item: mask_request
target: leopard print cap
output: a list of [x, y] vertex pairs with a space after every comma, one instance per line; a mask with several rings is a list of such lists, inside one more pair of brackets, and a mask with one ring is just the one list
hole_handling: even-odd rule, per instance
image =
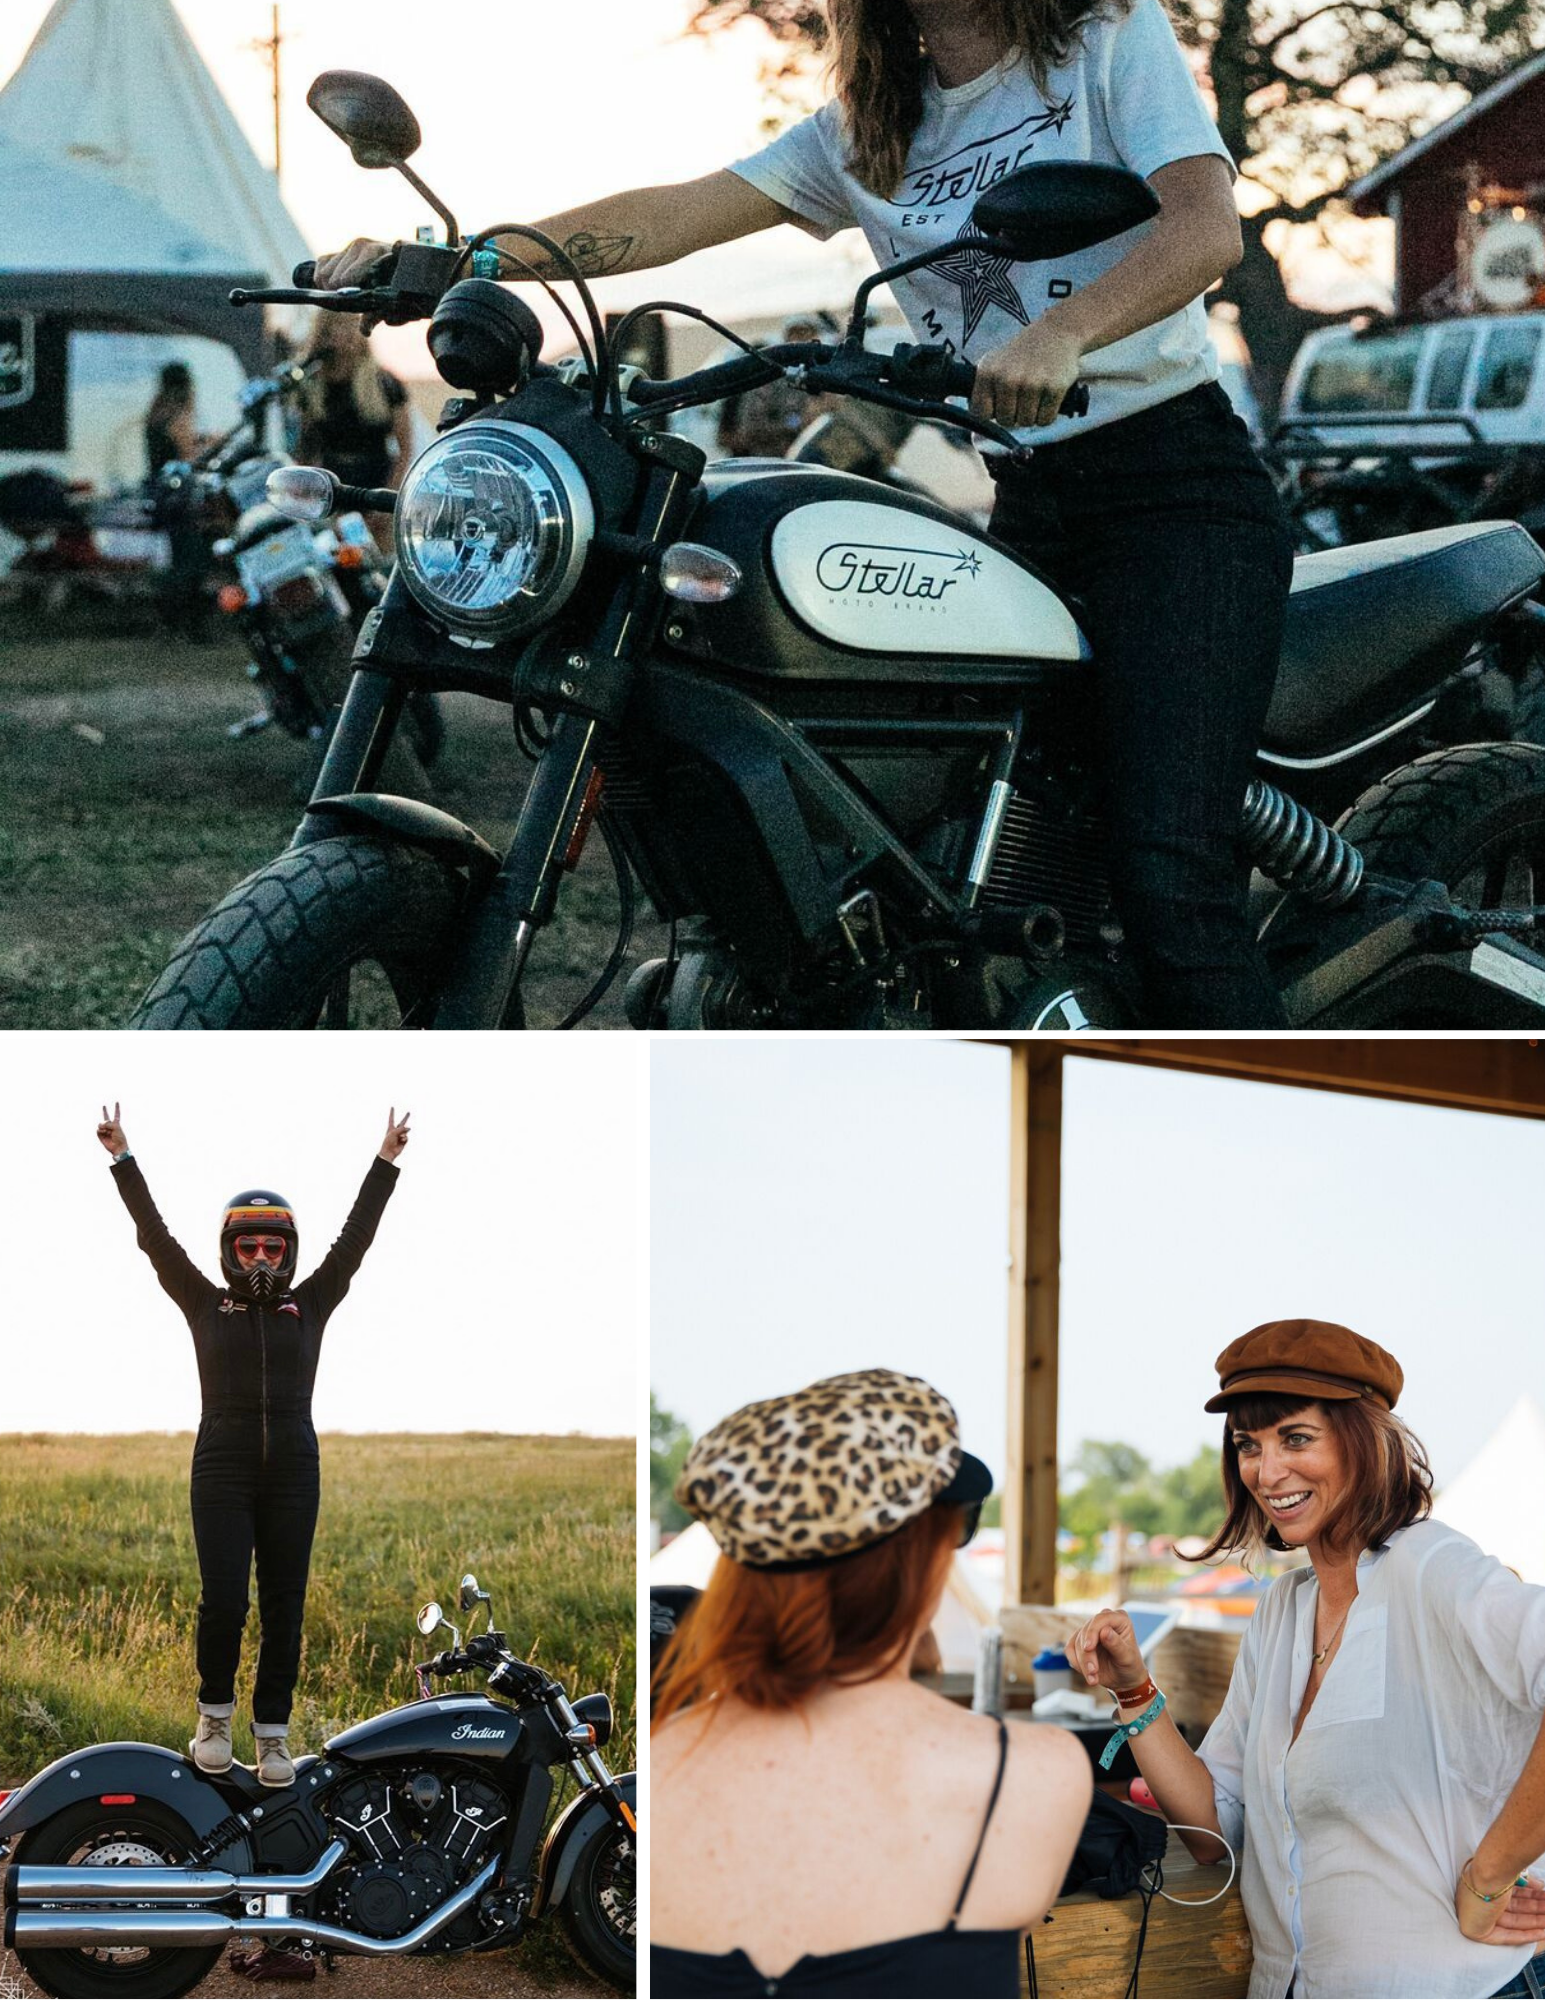
[[950, 1483], [961, 1461], [957, 1414], [949, 1401], [927, 1382], [887, 1369], [869, 1369], [826, 1378], [796, 1392], [753, 1403], [725, 1418], [694, 1442], [674, 1490], [680, 1505], [709, 1528], [724, 1554], [753, 1568], [841, 1558], [882, 1539], [922, 1513]]

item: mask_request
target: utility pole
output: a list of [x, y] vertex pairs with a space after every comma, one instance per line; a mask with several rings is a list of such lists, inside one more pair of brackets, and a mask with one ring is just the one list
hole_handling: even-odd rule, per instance
[[281, 120], [281, 46], [284, 38], [281, 33], [279, 0], [272, 0], [270, 36], [252, 42], [249, 47], [268, 58], [272, 75], [273, 135], [274, 170], [277, 181], [282, 171]]

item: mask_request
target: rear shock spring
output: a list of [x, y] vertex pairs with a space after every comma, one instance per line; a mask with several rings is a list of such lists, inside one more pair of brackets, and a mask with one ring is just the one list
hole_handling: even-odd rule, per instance
[[1277, 884], [1313, 903], [1338, 909], [1352, 901], [1361, 886], [1365, 868], [1363, 855], [1330, 826], [1274, 786], [1253, 778], [1247, 789], [1241, 824], [1243, 841], [1253, 863]]

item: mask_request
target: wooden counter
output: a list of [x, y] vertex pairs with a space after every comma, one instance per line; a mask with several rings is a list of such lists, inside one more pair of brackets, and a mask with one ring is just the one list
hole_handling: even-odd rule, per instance
[[[1226, 1897], [1203, 1908], [1182, 1908], [1156, 1897], [1152, 1903], [1138, 1988], [1139, 2000], [1224, 2000], [1247, 1994], [1253, 1953], [1236, 1880]], [[1116, 2000], [1127, 1991], [1141, 1920], [1141, 1902], [1136, 1894], [1108, 1901], [1083, 1891], [1060, 1899], [1032, 1935], [1040, 1996], [1045, 2000], [1078, 1995], [1081, 2000]], [[1173, 1834], [1165, 1860], [1164, 1888], [1176, 1896], [1202, 1898], [1215, 1894], [1227, 1877], [1227, 1866], [1200, 1868]], [[1022, 1992], [1028, 1992], [1021, 1963]]]

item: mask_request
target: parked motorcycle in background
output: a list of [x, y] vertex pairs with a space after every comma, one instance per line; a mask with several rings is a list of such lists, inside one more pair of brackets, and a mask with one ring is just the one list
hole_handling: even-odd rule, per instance
[[[266, 1789], [246, 1766], [210, 1775], [176, 1752], [141, 1743], [99, 1744], [61, 1758], [0, 1802], [0, 1860], [8, 1853], [3, 1939], [41, 1990], [68, 2000], [171, 2000], [194, 1989], [238, 1939], [320, 1955], [404, 1956], [461, 1954], [513, 1947], [541, 1920], [556, 1914], [578, 1958], [603, 1981], [633, 1992], [636, 1960], [636, 1774], [613, 1775], [601, 1754], [614, 1726], [610, 1698], [599, 1692], [570, 1701], [559, 1681], [516, 1656], [492, 1622], [491, 1599], [469, 1572], [459, 1590], [463, 1614], [485, 1606], [486, 1630], [465, 1640], [433, 1602], [418, 1614], [421, 1635], [449, 1631], [450, 1647], [415, 1667], [419, 1698], [340, 1732], [318, 1756], [299, 1757], [292, 1786]], [[479, 1672], [490, 1692], [438, 1694], [431, 1683]], [[578, 1783], [576, 1796], [552, 1817], [555, 1772]]]
[[[524, 1027], [523, 974], [596, 825], [617, 870], [622, 919], [617, 943], [574, 1020], [623, 965], [636, 884], [670, 927], [669, 949], [629, 980], [628, 1015], [635, 1027], [1186, 1028], [1143, 1018], [1143, 1000], [1111, 892], [1094, 697], [1098, 664], [1073, 601], [1036, 568], [945, 507], [878, 481], [775, 458], [714, 464], [659, 421], [775, 380], [961, 429], [1016, 454], [1021, 440], [961, 407], [976, 371], [947, 347], [863, 348], [874, 286], [944, 255], [1033, 262], [1114, 238], [1157, 212], [1148, 183], [1118, 168], [1049, 163], [1019, 169], [980, 195], [970, 234], [865, 279], [841, 341], [779, 344], [669, 382], [622, 369], [629, 315], [609, 335], [585, 280], [539, 230], [507, 223], [465, 239], [441, 203], [448, 241], [398, 244], [362, 287], [233, 294], [428, 326], [428, 348], [455, 395], [395, 496], [396, 571], [355, 647], [355, 675], [308, 810], [287, 852], [246, 879], [184, 940], [131, 1019], [133, 1027]], [[1295, 1027], [1514, 1027], [1544, 1023], [1545, 749], [1489, 742], [1405, 762], [1444, 681], [1491, 635], [1538, 630], [1542, 551], [1516, 523], [1450, 528], [1300, 560], [1275, 696], [1240, 819], [1239, 849], [1259, 873], [1258, 934]], [[410, 693], [452, 686], [508, 705], [533, 770], [505, 853], [447, 814], [378, 789]], [[389, 85], [352, 71], [319, 77], [307, 100], [365, 166], [403, 166], [420, 141], [415, 117]], [[577, 288], [582, 361], [547, 368], [536, 314], [497, 282], [499, 237], [534, 239]], [[302, 467], [275, 473], [269, 495], [298, 521], [378, 501]]]
[[[254, 714], [231, 726], [228, 733], [239, 740], [276, 724], [285, 734], [315, 747], [319, 760], [348, 684], [356, 629], [384, 595], [390, 571], [359, 510], [342, 510], [329, 520], [300, 525], [275, 510], [267, 501], [266, 482], [272, 473], [295, 462], [270, 437], [277, 413], [319, 364], [291, 363], [245, 387], [238, 424], [211, 442], [194, 462], [169, 462], [149, 482], [147, 505], [151, 522], [176, 538], [201, 535], [208, 549], [208, 564], [181, 585], [235, 624], [251, 654], [246, 671], [261, 701]], [[406, 739], [416, 763], [404, 762], [403, 778], [415, 790], [441, 750], [445, 733], [438, 698], [420, 690], [405, 715]]]

